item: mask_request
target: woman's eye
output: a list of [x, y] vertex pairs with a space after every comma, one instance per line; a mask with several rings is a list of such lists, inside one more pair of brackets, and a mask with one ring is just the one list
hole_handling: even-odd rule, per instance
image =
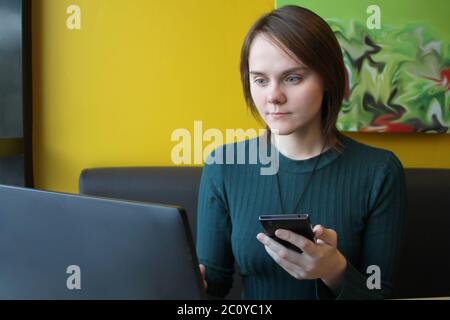
[[259, 85], [264, 85], [265, 83], [265, 79], [259, 78], [257, 79], [255, 79], [254, 82]]
[[297, 82], [301, 80], [301, 77], [297, 76], [290, 76], [286, 78], [286, 81], [289, 82]]

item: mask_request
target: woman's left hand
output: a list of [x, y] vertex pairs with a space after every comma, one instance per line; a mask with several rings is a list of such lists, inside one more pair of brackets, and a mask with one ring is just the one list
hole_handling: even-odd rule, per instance
[[315, 243], [304, 237], [289, 230], [279, 229], [276, 232], [276, 236], [281, 239], [289, 242], [302, 250], [302, 254], [289, 249], [262, 233], [257, 234], [257, 239], [264, 244], [266, 250], [273, 259], [285, 270], [296, 279], [316, 279], [320, 278], [332, 291], [338, 292], [341, 285], [344, 272], [347, 266], [346, 259], [337, 248], [337, 234], [334, 230], [325, 228], [320, 225], [316, 225], [313, 230], [315, 236], [317, 240]]

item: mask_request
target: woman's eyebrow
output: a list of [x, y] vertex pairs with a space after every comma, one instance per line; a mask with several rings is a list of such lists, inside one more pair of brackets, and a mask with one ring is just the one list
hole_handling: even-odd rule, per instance
[[[307, 68], [303, 66], [299, 66], [299, 67], [290, 68], [285, 70], [280, 73], [281, 75], [297, 71], [305, 71]], [[265, 75], [265, 73], [260, 71], [251, 70], [249, 73], [253, 75]]]

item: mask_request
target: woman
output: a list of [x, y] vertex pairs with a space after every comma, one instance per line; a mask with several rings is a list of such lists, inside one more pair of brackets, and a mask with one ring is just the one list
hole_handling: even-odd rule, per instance
[[[393, 282], [405, 220], [405, 185], [402, 165], [393, 153], [361, 144], [340, 134], [336, 128], [336, 121], [346, 87], [345, 67], [340, 47], [332, 31], [325, 21], [309, 10], [295, 6], [285, 6], [261, 17], [248, 32], [241, 52], [241, 75], [245, 98], [252, 113], [263, 120], [269, 130], [270, 145], [279, 155], [279, 167], [276, 175], [261, 175], [261, 164], [222, 164], [207, 162], [203, 171], [199, 197], [197, 250], [207, 291], [211, 296], [224, 297], [231, 288], [235, 261], [239, 267], [243, 283], [242, 299], [331, 299], [384, 298], [392, 296]], [[315, 243], [288, 230], [277, 230], [277, 237], [291, 243], [302, 250], [301, 254], [284, 246], [264, 234], [258, 218], [261, 214], [308, 213], [314, 226]], [[243, 147], [250, 152], [250, 140], [218, 149], [210, 156], [225, 155], [233, 147]]]

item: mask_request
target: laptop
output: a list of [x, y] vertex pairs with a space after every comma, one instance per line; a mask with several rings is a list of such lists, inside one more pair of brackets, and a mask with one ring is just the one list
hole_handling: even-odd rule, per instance
[[198, 265], [194, 243], [185, 211], [181, 207], [60, 193], [0, 185], [0, 299], [65, 299], [156, 299], [185, 300], [202, 299], [206, 297]]

